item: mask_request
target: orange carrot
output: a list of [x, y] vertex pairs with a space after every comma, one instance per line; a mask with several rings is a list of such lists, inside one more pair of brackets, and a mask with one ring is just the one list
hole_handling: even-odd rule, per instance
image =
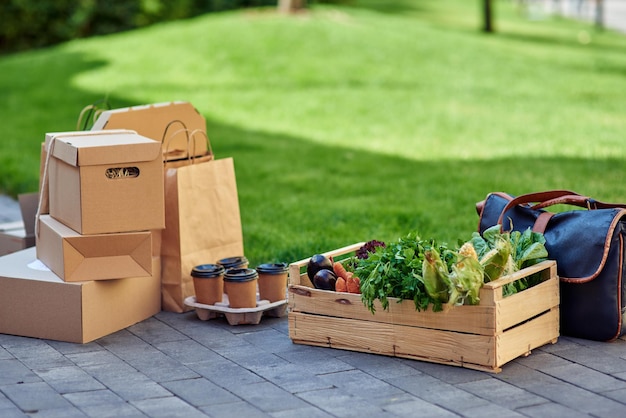
[[351, 276], [346, 282], [347, 290], [348, 292], [353, 293], [361, 293], [360, 288], [360, 279], [356, 276]]
[[336, 281], [335, 288], [336, 291], [339, 292], [348, 292], [345, 279], [341, 277], [338, 277]]
[[345, 268], [341, 262], [335, 262], [333, 265], [333, 270], [337, 277], [343, 277], [341, 278], [347, 279], [347, 275], [348, 273]]

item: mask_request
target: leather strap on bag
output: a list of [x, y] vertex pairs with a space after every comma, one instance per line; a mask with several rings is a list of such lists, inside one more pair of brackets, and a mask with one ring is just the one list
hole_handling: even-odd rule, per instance
[[[498, 224], [501, 225], [506, 212], [515, 206], [536, 203], [529, 208], [536, 210], [542, 209], [559, 204], [566, 204], [586, 208], [589, 210], [613, 208], [626, 208], [626, 204], [617, 204], [601, 202], [586, 196], [567, 190], [553, 190], [527, 194], [518, 196], [510, 200], [508, 204], [503, 209], [498, 219]], [[543, 233], [545, 230], [549, 221], [554, 214], [550, 212], [543, 212], [538, 217], [533, 227], [533, 232], [538, 232]]]

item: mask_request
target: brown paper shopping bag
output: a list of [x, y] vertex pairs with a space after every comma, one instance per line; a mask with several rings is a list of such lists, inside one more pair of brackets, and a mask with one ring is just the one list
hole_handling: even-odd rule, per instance
[[224, 158], [205, 161], [190, 160], [189, 164], [185, 166], [167, 168], [165, 174], [165, 206], [166, 228], [162, 231], [161, 244], [162, 276], [162, 309], [167, 311], [182, 312], [192, 309], [184, 304], [185, 298], [194, 295], [193, 281], [191, 274], [193, 267], [201, 264], [214, 263], [224, 258], [243, 254], [243, 238], [233, 158]]

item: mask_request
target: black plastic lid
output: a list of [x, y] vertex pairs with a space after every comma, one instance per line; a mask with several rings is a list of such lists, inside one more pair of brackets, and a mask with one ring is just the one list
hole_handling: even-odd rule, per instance
[[258, 273], [269, 274], [280, 274], [284, 273], [288, 271], [288, 263], [265, 263], [265, 264], [258, 265], [256, 269]]
[[224, 274], [225, 270], [224, 266], [216, 264], [205, 264], [196, 266], [192, 269], [191, 276], [199, 278], [213, 278], [218, 277]]
[[236, 268], [234, 269], [227, 269], [224, 276], [224, 280], [230, 282], [244, 282], [258, 279], [258, 274], [255, 269], [245, 268]]
[[232, 268], [236, 268], [242, 266], [247, 263], [248, 263], [248, 259], [244, 256], [236, 256], [234, 257], [230, 257], [221, 259], [216, 263], [223, 266], [227, 269]]

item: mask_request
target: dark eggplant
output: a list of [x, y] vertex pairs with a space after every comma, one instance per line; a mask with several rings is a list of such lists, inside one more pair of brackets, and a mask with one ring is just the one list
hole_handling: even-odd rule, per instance
[[333, 271], [326, 269], [322, 269], [317, 272], [314, 277], [312, 282], [313, 282], [314, 287], [318, 289], [335, 291], [337, 277]]
[[310, 280], [313, 281], [315, 274], [319, 271], [324, 269], [332, 271], [333, 269], [332, 263], [329, 258], [321, 254], [316, 254], [311, 257], [307, 266], [307, 274]]

